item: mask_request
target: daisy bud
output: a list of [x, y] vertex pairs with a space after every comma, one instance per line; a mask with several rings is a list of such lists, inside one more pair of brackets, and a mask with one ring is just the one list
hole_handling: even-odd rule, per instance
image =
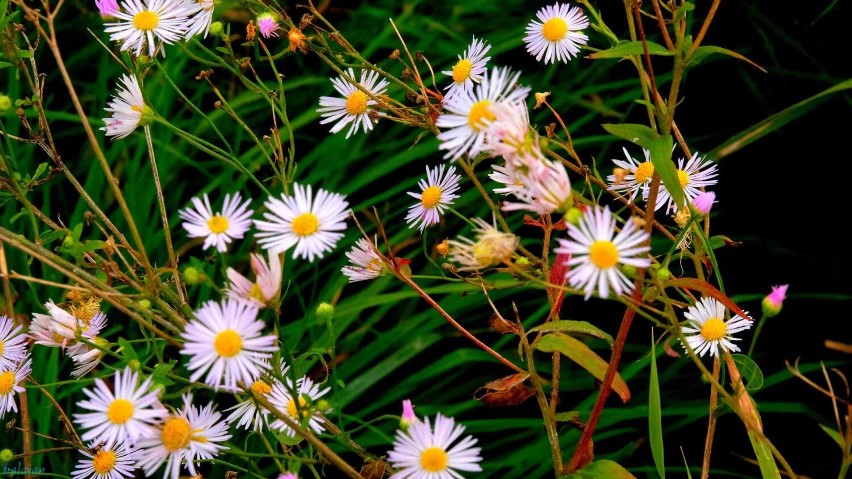
[[657, 278], [661, 281], [667, 281], [671, 276], [671, 271], [664, 267], [659, 267], [655, 272]]
[[108, 18], [113, 17], [116, 12], [120, 11], [120, 9], [117, 0], [95, 0], [96, 5], [99, 11], [102, 18]]
[[285, 473], [279, 474], [278, 479], [298, 479], [297, 475], [292, 472], [289, 472]]
[[136, 302], [137, 307], [138, 307], [143, 310], [147, 310], [150, 309], [151, 305], [151, 301], [147, 299], [142, 299]]
[[334, 306], [326, 302], [322, 302], [317, 306], [316, 310], [316, 314], [319, 321], [323, 323], [328, 323], [333, 319], [334, 313]]
[[197, 285], [201, 283], [206, 279], [206, 275], [200, 270], [191, 266], [185, 267], [182, 273], [182, 277], [186, 284], [193, 285]]
[[571, 208], [564, 214], [564, 218], [566, 222], [574, 225], [578, 224], [581, 217], [582, 217], [583, 213], [580, 209], [576, 208]]
[[0, 94], [0, 113], [5, 113], [5, 112], [10, 110], [13, 104], [11, 99], [8, 95], [2, 94]]
[[3, 449], [0, 453], [0, 462], [1, 462], [5, 463], [11, 461], [14, 457], [14, 452], [9, 449]]
[[400, 420], [400, 428], [403, 430], [407, 430], [410, 425], [418, 420], [414, 412], [414, 407], [412, 404], [411, 400], [407, 399], [402, 401], [402, 405], [403, 411]]
[[217, 36], [221, 35], [224, 31], [224, 27], [221, 21], [216, 21], [212, 22], [210, 26], [208, 31], [210, 35]]
[[786, 292], [789, 285], [785, 284], [786, 285], [779, 285], [773, 286], [770, 294], [763, 299], [762, 304], [763, 313], [765, 317], [773, 317], [780, 313], [786, 296]]
[[716, 203], [715, 198], [715, 193], [711, 192], [702, 192], [697, 195], [692, 201], [692, 205], [698, 213], [704, 215], [708, 215], [710, 212], [714, 203]]

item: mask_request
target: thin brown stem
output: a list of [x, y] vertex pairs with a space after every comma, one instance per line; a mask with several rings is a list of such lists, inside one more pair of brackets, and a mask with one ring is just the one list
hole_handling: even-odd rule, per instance
[[[713, 440], [717, 419], [716, 411], [718, 402], [718, 391], [715, 387], [711, 387], [709, 403], [708, 420], [708, 425], [705, 443], [703, 460], [702, 465], [701, 479], [708, 479]], [[721, 369], [721, 361], [718, 355], [714, 357], [712, 374], [715, 381], [718, 381]]]

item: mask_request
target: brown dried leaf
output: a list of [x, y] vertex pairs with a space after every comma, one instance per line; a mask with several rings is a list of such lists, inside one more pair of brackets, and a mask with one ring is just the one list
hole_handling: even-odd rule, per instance
[[489, 322], [490, 327], [502, 334], [506, 334], [508, 333], [515, 334], [519, 334], [519, 331], [517, 325], [508, 321], [501, 316], [497, 314], [493, 314], [490, 319]]
[[375, 461], [371, 461], [363, 465], [359, 473], [366, 479], [381, 479], [385, 474], [386, 470], [390, 472], [386, 462], [381, 460], [377, 460]]
[[474, 398], [494, 407], [518, 405], [530, 397], [534, 395], [534, 391], [522, 384], [530, 375], [526, 373], [519, 373], [492, 381], [481, 387], [474, 394]]

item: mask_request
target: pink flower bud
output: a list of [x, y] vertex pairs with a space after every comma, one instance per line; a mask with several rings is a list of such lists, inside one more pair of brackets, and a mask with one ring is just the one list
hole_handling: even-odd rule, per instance
[[715, 198], [715, 193], [711, 192], [701, 192], [692, 201], [694, 209], [703, 215], [706, 215], [710, 213], [713, 204], [716, 203]]
[[763, 313], [767, 317], [773, 317], [780, 313], [786, 296], [786, 292], [789, 285], [785, 284], [786, 285], [777, 285], [772, 287], [771, 293], [764, 298], [762, 302]]
[[407, 399], [403, 400], [402, 407], [403, 405], [403, 410], [401, 418], [400, 423], [401, 428], [407, 429], [410, 424], [418, 420], [414, 412], [414, 407], [411, 402], [412, 401]]
[[95, 0], [96, 5], [99, 10], [100, 14], [102, 18], [106, 18], [113, 17], [115, 13], [120, 10], [117, 0]]
[[278, 27], [277, 21], [272, 13], [267, 12], [257, 16], [257, 23], [260, 30], [261, 34], [264, 38], [268, 38], [272, 36], [278, 37], [277, 31]]

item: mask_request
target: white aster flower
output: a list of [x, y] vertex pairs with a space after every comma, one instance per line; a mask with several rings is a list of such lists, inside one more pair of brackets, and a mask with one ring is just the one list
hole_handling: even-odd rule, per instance
[[[347, 133], [346, 138], [362, 129], [366, 132], [372, 130], [375, 120], [370, 118], [370, 113], [376, 111], [372, 108], [378, 103], [365, 93], [342, 77], [330, 79], [335, 89], [343, 98], [322, 96], [319, 101], [320, 107], [318, 111], [324, 119], [319, 124], [336, 122], [330, 131], [336, 133], [351, 123]], [[362, 70], [358, 84], [372, 95], [377, 97], [385, 94], [389, 82], [384, 79], [379, 80], [379, 73], [375, 71]], [[349, 77], [356, 79], [355, 73], [351, 67], [347, 72]]]
[[266, 220], [253, 220], [259, 233], [255, 236], [261, 247], [273, 253], [282, 253], [296, 245], [293, 258], [302, 257], [311, 262], [316, 258], [322, 258], [324, 254], [332, 249], [343, 235], [340, 231], [345, 230], [348, 204], [343, 194], [332, 193], [320, 188], [314, 198], [311, 185], [304, 187], [299, 184], [293, 183], [294, 196], [282, 195], [281, 199], [270, 197], [265, 204], [267, 211], [263, 215]]
[[626, 148], [622, 148], [627, 161], [615, 159], [612, 160], [617, 166], [612, 174], [606, 177], [610, 184], [609, 190], [623, 193], [629, 196], [629, 201], [633, 203], [638, 193], [642, 192], [642, 199], [646, 197], [655, 169], [650, 157], [650, 151], [643, 149], [644, 157], [644, 161], [641, 162], [633, 158], [628, 152]]
[[74, 421], [81, 428], [87, 430], [81, 437], [83, 441], [94, 441], [104, 444], [108, 447], [118, 444], [134, 445], [141, 437], [153, 434], [157, 423], [169, 414], [161, 403], [151, 378], [147, 377], [140, 384], [140, 375], [127, 367], [122, 371], [115, 371], [111, 389], [101, 378], [95, 379], [95, 387], [91, 389], [87, 388], [83, 390], [88, 399], [78, 402], [77, 407], [91, 412], [74, 413]]
[[516, 235], [499, 231], [496, 227], [479, 218], [473, 220], [480, 226], [475, 229], [477, 242], [461, 236], [456, 240], [449, 240], [450, 254], [450, 260], [462, 265], [456, 269], [461, 271], [482, 269], [499, 264], [510, 257], [518, 247], [519, 239]]
[[439, 222], [440, 216], [444, 211], [460, 195], [454, 194], [459, 188], [460, 175], [455, 174], [455, 166], [450, 166], [447, 170], [443, 164], [433, 169], [426, 167], [427, 179], [421, 179], [418, 183], [422, 193], [407, 192], [407, 194], [419, 200], [419, 202], [411, 206], [405, 220], [412, 227], [418, 227], [421, 234], [425, 227]]
[[[295, 385], [288, 378], [284, 383], [276, 382], [273, 386], [269, 398], [270, 403], [279, 411], [286, 414], [294, 421], [302, 425], [306, 424], [316, 435], [324, 431], [323, 423], [325, 419], [323, 415], [329, 413], [331, 409], [319, 410], [317, 400], [329, 392], [330, 388], [322, 389], [308, 377], [302, 377], [296, 381]], [[289, 436], [295, 436], [296, 432], [280, 419], [276, 418], [269, 426], [272, 430], [284, 433]]]
[[737, 352], [741, 349], [732, 342], [741, 339], [733, 337], [734, 334], [751, 328], [753, 322], [736, 314], [727, 321], [723, 319], [726, 312], [725, 306], [717, 300], [711, 297], [702, 297], [700, 301], [689, 307], [684, 315], [687, 319], [686, 325], [681, 328], [682, 332], [687, 335], [686, 339], [690, 347], [701, 357], [709, 351], [711, 357], [721, 354], [720, 348], [725, 351]]
[[[195, 0], [193, 7], [187, 12], [190, 16], [188, 20], [187, 27], [184, 37], [187, 40], [196, 35], [203, 34], [203, 38], [207, 37], [212, 20], [215, 4], [215, 0]], [[186, 0], [190, 2], [193, 0]]]
[[106, 131], [106, 136], [115, 139], [125, 138], [139, 126], [148, 125], [153, 119], [153, 111], [145, 103], [140, 85], [135, 75], [121, 75], [117, 95], [112, 98], [105, 109], [112, 116], [103, 119], [105, 126], [99, 129]]
[[349, 278], [349, 282], [363, 281], [377, 278], [386, 271], [385, 263], [376, 251], [377, 247], [374, 239], [372, 242], [364, 238], [359, 238], [355, 245], [346, 255], [351, 264], [345, 265], [341, 270], [343, 274]]
[[0, 318], [0, 368], [11, 368], [21, 362], [21, 361], [27, 353], [26, 346], [28, 336], [24, 331], [22, 325], [15, 325], [12, 319], [3, 314]]
[[562, 162], [553, 162], [543, 159], [536, 162], [535, 166], [528, 168], [526, 174], [522, 174], [515, 180], [520, 182], [520, 186], [513, 188], [512, 194], [520, 201], [516, 202], [507, 201], [503, 203], [501, 208], [506, 211], [527, 210], [543, 215], [556, 212], [565, 213], [572, 205], [572, 195], [571, 184], [566, 170]]
[[179, 215], [183, 220], [183, 227], [188, 232], [188, 236], [194, 238], [205, 237], [203, 248], [207, 249], [213, 246], [220, 252], [226, 252], [229, 243], [234, 239], [241, 239], [251, 226], [251, 216], [254, 210], [248, 209], [251, 199], [242, 202], [241, 194], [237, 192], [232, 195], [226, 193], [221, 213], [220, 211], [214, 214], [207, 194], [203, 193], [203, 201], [197, 197], [192, 198], [194, 208], [188, 207], [179, 211]]
[[227, 422], [222, 420], [219, 412], [215, 411], [216, 405], [210, 401], [203, 409], [192, 405], [192, 394], [184, 394], [183, 399], [183, 406], [181, 410], [167, 416], [154, 433], [139, 440], [140, 456], [136, 465], [142, 469], [147, 477], [151, 477], [165, 462], [164, 479], [179, 479], [181, 465], [184, 465], [190, 476], [197, 476], [196, 462], [213, 458], [228, 447], [220, 444], [230, 439]]
[[[227, 418], [228, 422], [238, 428], [242, 428], [246, 430], [250, 429], [256, 432], [261, 432], [269, 426], [269, 411], [265, 408], [257, 403], [252, 394], [253, 393], [268, 398], [273, 389], [274, 385], [281, 383], [272, 373], [271, 368], [267, 368], [262, 374], [256, 377], [254, 381], [248, 386], [245, 399], [240, 400], [237, 404], [227, 409], [226, 411], [231, 411]], [[280, 363], [280, 375], [286, 377], [289, 368], [283, 360]]]
[[[113, 13], [114, 17], [121, 21], [106, 24], [105, 31], [110, 34], [110, 39], [121, 43], [120, 51], [131, 50], [138, 58], [146, 48], [148, 56], [153, 57], [156, 53], [157, 39], [164, 43], [171, 44], [181, 39], [184, 35], [188, 27], [188, 16], [192, 13], [193, 5], [180, 0], [123, 0], [122, 9]], [[165, 56], [165, 50], [162, 48], [162, 55]]]
[[570, 259], [565, 263], [570, 269], [566, 276], [571, 286], [585, 291], [585, 299], [589, 299], [596, 289], [600, 298], [609, 298], [610, 288], [619, 296], [632, 290], [632, 284], [620, 269], [618, 265], [628, 265], [640, 268], [648, 267], [651, 262], [647, 255], [649, 248], [647, 244], [649, 236], [647, 232], [638, 228], [635, 222], [628, 220], [616, 235], [616, 221], [608, 207], [595, 207], [585, 213], [577, 225], [568, 223], [568, 231], [569, 239], [558, 239], [560, 246], [555, 249], [556, 253], [570, 255]]
[[460, 92], [449, 99], [445, 99], [443, 112], [436, 121], [436, 126], [442, 130], [437, 137], [440, 142], [439, 149], [448, 150], [444, 157], [453, 161], [465, 154], [472, 158], [487, 148], [487, 127], [489, 123], [498, 119], [493, 109], [493, 105], [503, 102], [513, 104], [518, 108], [525, 108], [524, 102], [531, 88], [515, 85], [521, 72], [513, 72], [508, 68], [494, 67], [490, 74], [484, 73], [482, 81], [470, 92]]
[[474, 36], [470, 45], [462, 54], [458, 56], [458, 60], [451, 70], [441, 72], [452, 77], [453, 83], [444, 88], [447, 90], [445, 100], [460, 92], [465, 93], [469, 93], [473, 88], [474, 84], [478, 83], [482, 80], [482, 76], [486, 71], [486, 64], [490, 58], [485, 56], [492, 46]]
[[552, 63], [559, 61], [567, 63], [573, 57], [577, 56], [581, 47], [587, 43], [588, 37], [580, 31], [589, 26], [588, 19], [579, 7], [575, 6], [571, 7], [567, 4], [556, 4], [544, 7], [536, 13], [537, 20], [531, 20], [526, 29], [526, 35], [524, 39], [527, 51], [535, 57], [537, 61], [541, 61], [543, 56], [545, 64]]
[[469, 435], [457, 442], [464, 432], [465, 428], [462, 424], [455, 424], [454, 420], [439, 413], [436, 417], [434, 431], [431, 427], [429, 417], [419, 421], [411, 422], [406, 431], [398, 430], [395, 437], [393, 450], [388, 451], [388, 460], [396, 470], [390, 479], [459, 479], [463, 477], [459, 471], [474, 472], [481, 471], [481, 448], [474, 446], [478, 440]]
[[250, 266], [255, 275], [255, 282], [251, 281], [232, 268], [227, 268], [227, 274], [229, 281], [225, 288], [225, 293], [230, 297], [249, 301], [257, 307], [262, 308], [266, 306], [271, 306], [271, 302], [280, 291], [282, 279], [282, 265], [278, 253], [268, 253], [268, 264], [260, 254], [250, 253]]
[[31, 374], [31, 359], [27, 353], [20, 363], [11, 367], [6, 367], [0, 366], [0, 418], [3, 418], [8, 411], [18, 411], [15, 399], [16, 394], [24, 392], [25, 388], [19, 385]]
[[139, 451], [132, 446], [123, 444], [116, 446], [103, 446], [99, 447], [97, 442], [91, 442], [88, 450], [83, 449], [79, 450], [85, 457], [80, 459], [71, 475], [73, 479], [116, 479], [131, 478], [135, 476], [136, 462], [139, 458]]
[[[713, 161], [702, 157], [698, 157], [697, 151], [687, 162], [684, 157], [679, 159], [677, 172], [678, 180], [684, 191], [685, 201], [690, 202], [700, 193], [702, 188], [716, 184], [717, 166]], [[682, 205], [676, 205], [665, 185], [661, 184], [658, 194], [655, 209], [658, 209], [667, 203], [666, 212], [669, 213], [678, 211]]]
[[204, 383], [217, 390], [236, 391], [239, 382], [250, 384], [266, 369], [273, 352], [277, 350], [277, 337], [273, 335], [262, 335], [265, 325], [263, 321], [257, 319], [258, 308], [246, 301], [228, 298], [219, 303], [215, 301], [207, 301], [195, 314], [196, 318], [189, 322], [181, 336], [185, 342], [181, 354], [190, 356], [186, 366], [191, 372], [190, 381], [195, 381], [205, 374]]

